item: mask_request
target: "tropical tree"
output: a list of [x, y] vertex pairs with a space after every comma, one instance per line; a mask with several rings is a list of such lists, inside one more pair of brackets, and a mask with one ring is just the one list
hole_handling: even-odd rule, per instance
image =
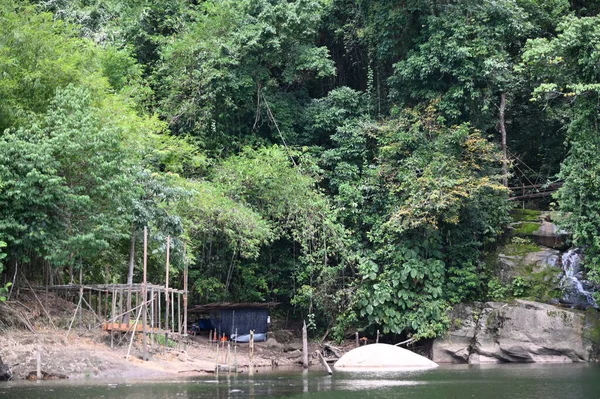
[[573, 240], [576, 245], [586, 247], [587, 264], [591, 271], [590, 277], [600, 282], [600, 243], [596, 226], [600, 221], [598, 189], [598, 151], [600, 147], [598, 124], [600, 113], [598, 102], [600, 94], [600, 68], [598, 62], [600, 58], [600, 30], [598, 17], [582, 17], [568, 16], [561, 20], [557, 27], [558, 35], [552, 38], [540, 38], [529, 41], [523, 57], [523, 65], [540, 83], [534, 92], [534, 99], [544, 104], [549, 110], [551, 116], [564, 124], [567, 130], [568, 154], [561, 166], [561, 170], [557, 177], [565, 181], [555, 197], [563, 215], [562, 222], [564, 227], [573, 233]]

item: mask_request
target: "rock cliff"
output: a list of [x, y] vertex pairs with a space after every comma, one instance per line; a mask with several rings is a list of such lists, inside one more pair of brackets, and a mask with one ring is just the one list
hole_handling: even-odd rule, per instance
[[593, 325], [590, 316], [597, 318], [595, 310], [587, 314], [583, 312], [525, 300], [516, 300], [510, 303], [492, 302], [457, 305], [452, 314], [453, 325], [446, 337], [434, 341], [432, 351], [432, 360], [437, 363], [463, 363], [476, 364], [514, 362], [545, 363], [585, 362], [593, 359], [595, 350], [593, 335], [599, 329]]

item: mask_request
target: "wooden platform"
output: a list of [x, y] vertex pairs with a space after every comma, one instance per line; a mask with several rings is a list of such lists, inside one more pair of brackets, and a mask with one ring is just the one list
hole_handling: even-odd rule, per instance
[[[133, 324], [129, 325], [122, 323], [118, 323], [104, 322], [101, 328], [105, 331], [128, 332], [133, 331]], [[146, 327], [146, 332], [156, 334], [165, 332], [163, 330], [156, 328]], [[143, 326], [139, 322], [135, 329], [135, 333], [143, 333]]]

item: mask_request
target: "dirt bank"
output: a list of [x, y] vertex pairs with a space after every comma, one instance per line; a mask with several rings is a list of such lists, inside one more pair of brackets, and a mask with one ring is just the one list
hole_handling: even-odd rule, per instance
[[[206, 336], [190, 336], [175, 347], [166, 349], [156, 342], [152, 342], [148, 361], [142, 360], [141, 334], [136, 336], [131, 347], [130, 357], [125, 358], [129, 349], [130, 335], [115, 335], [114, 346], [111, 350], [110, 333], [101, 330], [98, 321], [91, 312], [83, 313], [81, 325], [78, 318], [69, 334], [67, 332], [75, 310], [75, 305], [68, 300], [46, 293], [38, 293], [37, 299], [30, 293], [23, 293], [16, 299], [2, 305], [0, 321], [0, 357], [6, 364], [13, 365], [14, 379], [22, 379], [37, 367], [37, 351], [41, 352], [41, 369], [49, 374], [63, 374], [71, 378], [151, 378], [172, 375], [198, 375], [214, 373], [217, 364], [232, 366], [237, 363], [239, 371], [247, 373], [251, 364], [256, 368], [268, 368], [301, 363], [301, 344], [291, 331], [275, 331], [272, 335], [280, 338], [278, 343], [273, 337], [267, 342], [256, 344], [251, 361], [248, 344], [225, 343], [220, 346], [217, 360], [217, 344], [209, 342]], [[319, 345], [310, 344], [311, 361], [316, 364], [318, 360], [313, 356]]]
[[66, 339], [66, 331], [58, 330], [37, 331], [36, 333], [13, 330], [0, 335], [1, 344], [0, 355], [6, 364], [19, 364], [13, 368], [15, 379], [22, 379], [30, 372], [36, 370], [37, 352], [41, 350], [42, 370], [52, 374], [63, 374], [71, 378], [97, 377], [102, 378], [149, 378], [175, 374], [180, 375], [208, 374], [213, 373], [217, 364], [233, 366], [237, 362], [239, 371], [247, 372], [251, 364], [256, 368], [268, 368], [284, 365], [298, 364], [301, 359], [301, 351], [292, 348], [298, 345], [294, 343], [286, 346], [272, 342], [256, 344], [252, 363], [249, 356], [249, 348], [247, 344], [226, 343], [219, 348], [219, 361], [217, 362], [217, 344], [211, 344], [204, 337], [190, 337], [188, 344], [180, 344], [178, 349], [171, 348], [165, 352], [163, 347], [157, 344], [151, 349], [148, 361], [142, 360], [141, 339], [137, 336], [133, 344], [130, 357], [126, 358], [129, 341], [129, 336], [111, 350], [108, 333], [88, 331], [80, 336], [72, 334]]

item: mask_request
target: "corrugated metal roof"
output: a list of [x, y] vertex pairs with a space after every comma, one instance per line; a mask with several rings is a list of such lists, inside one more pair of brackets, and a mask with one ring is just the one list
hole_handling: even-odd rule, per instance
[[192, 308], [188, 308], [188, 312], [195, 313], [200, 313], [215, 309], [228, 309], [251, 308], [272, 308], [280, 304], [279, 302], [215, 302], [207, 304], [200, 305], [196, 305]]

